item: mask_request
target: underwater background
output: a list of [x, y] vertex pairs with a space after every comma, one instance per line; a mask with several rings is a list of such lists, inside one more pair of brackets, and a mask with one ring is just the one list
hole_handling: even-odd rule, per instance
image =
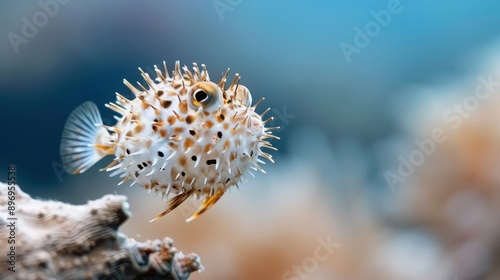
[[[141, 240], [171, 236], [182, 251], [198, 253], [206, 270], [192, 275], [191, 279], [441, 279], [500, 279], [500, 28], [500, 1], [405, 0], [373, 1], [264, 1], [226, 0], [204, 1], [125, 1], [121, 2], [42, 0], [38, 1], [0, 1], [0, 116], [2, 121], [0, 136], [0, 180], [6, 182], [8, 164], [17, 165], [17, 183], [31, 196], [80, 204], [108, 193], [127, 194], [133, 216], [122, 229], [128, 236]], [[60, 139], [66, 118], [75, 107], [88, 100], [97, 103], [105, 124], [114, 124], [113, 115], [103, 104], [115, 100], [115, 92], [130, 95], [122, 80], [141, 81], [137, 66], [150, 73], [165, 60], [171, 70], [174, 62], [206, 64], [213, 80], [228, 68], [242, 76], [241, 83], [249, 88], [255, 101], [265, 96], [261, 111], [269, 106], [281, 140], [273, 141], [276, 164], [264, 166], [268, 174], [259, 174], [224, 196], [216, 206], [192, 223], [183, 222], [197, 209], [197, 202], [189, 202], [159, 221], [148, 223], [166, 203], [137, 186], [117, 185], [119, 179], [98, 171], [112, 159], [105, 159], [81, 175], [64, 174], [59, 156]]]

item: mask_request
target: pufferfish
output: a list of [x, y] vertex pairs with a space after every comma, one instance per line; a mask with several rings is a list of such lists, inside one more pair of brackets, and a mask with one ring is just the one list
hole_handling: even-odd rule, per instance
[[258, 114], [255, 110], [264, 98], [252, 106], [252, 96], [248, 88], [240, 84], [240, 76], [236, 73], [230, 85], [226, 89], [226, 79], [230, 69], [223, 73], [217, 84], [211, 81], [205, 65], [193, 64], [192, 72], [185, 66], [181, 68], [178, 60], [170, 77], [165, 63], [163, 72], [154, 65], [157, 76], [154, 80], [140, 68], [139, 69], [147, 87], [138, 82], [138, 88], [131, 85], [127, 80], [122, 81], [136, 97], [131, 100], [116, 92], [117, 102], [104, 105], [120, 115], [114, 117], [117, 121], [114, 126], [104, 125], [97, 107], [93, 102], [86, 102], [75, 109], [68, 118], [63, 131], [60, 149], [61, 157], [65, 170], [72, 174], [81, 174], [107, 155], [114, 155], [112, 162], [100, 171], [112, 171], [111, 176], [119, 175], [122, 179], [118, 186], [130, 180], [132, 185], [137, 184], [149, 191], [153, 190], [169, 199], [165, 210], [150, 221], [161, 218], [172, 211], [190, 197], [203, 200], [198, 210], [186, 222], [195, 219], [216, 203], [229, 188], [234, 186], [238, 187], [243, 176], [248, 173], [253, 176], [252, 170], [264, 171], [260, 164], [265, 163], [261, 158], [274, 162], [271, 155], [260, 149], [264, 148], [276, 150], [266, 138], [280, 139], [271, 132], [280, 127], [264, 127], [273, 117], [263, 121], [263, 117], [270, 109]]

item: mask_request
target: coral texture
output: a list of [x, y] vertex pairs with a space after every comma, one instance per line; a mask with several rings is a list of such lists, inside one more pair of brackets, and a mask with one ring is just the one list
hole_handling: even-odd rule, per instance
[[14, 216], [9, 215], [8, 204], [7, 185], [0, 182], [0, 232], [2, 248], [11, 248], [6, 239], [10, 233], [8, 218], [16, 217], [15, 244], [15, 272], [9, 271], [8, 256], [2, 249], [1, 260], [0, 279], [168, 279], [183, 280], [189, 278], [190, 273], [203, 270], [199, 257], [192, 253], [186, 256], [173, 247], [173, 240], [167, 237], [162, 240], [149, 240], [143, 243], [127, 237], [118, 231], [118, 227], [127, 220], [130, 214], [126, 197], [118, 195], [108, 195], [83, 205], [72, 205], [55, 201], [44, 201], [32, 198], [16, 186], [15, 200], [16, 208]]

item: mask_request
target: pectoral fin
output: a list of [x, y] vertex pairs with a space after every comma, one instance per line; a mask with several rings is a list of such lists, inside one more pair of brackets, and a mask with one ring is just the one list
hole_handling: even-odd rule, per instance
[[165, 211], [164, 211], [155, 217], [154, 219], [150, 220], [150, 222], [152, 222], [166, 215], [172, 211], [176, 208], [181, 204], [195, 192], [195, 191], [196, 190], [192, 189], [190, 190], [185, 192], [178, 195], [174, 197], [169, 200], [168, 205]]
[[191, 217], [186, 220], [186, 222], [189, 222], [197, 218], [205, 212], [212, 206], [221, 198], [225, 191], [221, 189], [218, 189], [215, 194], [211, 195], [212, 196], [207, 196], [202, 204], [199, 208], [197, 212], [192, 215]]

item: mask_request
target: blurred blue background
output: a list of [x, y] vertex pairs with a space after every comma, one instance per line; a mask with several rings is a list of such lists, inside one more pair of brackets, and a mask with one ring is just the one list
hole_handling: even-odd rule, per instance
[[[309, 147], [299, 155], [315, 160], [325, 176], [337, 177], [323, 187], [344, 189], [348, 186], [342, 176], [352, 176], [362, 182], [361, 192], [371, 193], [368, 200], [388, 191], [383, 175], [390, 161], [397, 161], [397, 153], [389, 159], [381, 159], [392, 140], [408, 133], [408, 128], [401, 125], [401, 118], [419, 123], [421, 119], [406, 110], [419, 99], [419, 91], [411, 90], [423, 84], [430, 85], [479, 73], [484, 61], [483, 54], [491, 51], [500, 37], [500, 1], [407, 0], [395, 1], [236, 1], [124, 1], [120, 2], [43, 0], [39, 1], [0, 1], [0, 114], [2, 121], [0, 153], [0, 168], [12, 163], [18, 166], [18, 182], [26, 192], [39, 197], [64, 199], [68, 201], [81, 203], [105, 193], [116, 192], [115, 182], [96, 170], [108, 163], [101, 162], [88, 172], [112, 184], [96, 190], [96, 194], [72, 196], [74, 180], [89, 180], [89, 174], [74, 176], [63, 174], [59, 157], [60, 136], [67, 116], [81, 103], [90, 100], [98, 105], [105, 120], [111, 122], [113, 114], [102, 105], [115, 99], [114, 92], [130, 95], [121, 80], [141, 81], [137, 66], [151, 73], [153, 64], [160, 65], [164, 59], [171, 69], [176, 59], [189, 66], [194, 62], [206, 64], [213, 80], [227, 68], [242, 75], [241, 83], [250, 89], [255, 100], [265, 97], [264, 107], [276, 108], [271, 113], [276, 117], [275, 124], [283, 127], [278, 133], [282, 139], [273, 143], [279, 148], [277, 165], [295, 154], [297, 145]], [[375, 20], [372, 11], [388, 10], [390, 5], [396, 5], [399, 12], [391, 14], [386, 26], [378, 25], [365, 47], [356, 46], [356, 27], [363, 29]], [[39, 23], [28, 37], [22, 34], [25, 20]], [[319, 139], [334, 152], [313, 150], [314, 139]], [[343, 42], [359, 49], [347, 58], [341, 47]], [[6, 181], [6, 172], [0, 172], [0, 181]], [[335, 157], [334, 164], [325, 163], [330, 157]], [[308, 138], [317, 132], [319, 138]], [[375, 199], [374, 205], [384, 200]]]
[[[234, 1], [237, 5], [228, 10], [224, 5], [218, 12], [214, 1], [193, 2], [189, 1], [104, 3], [100, 1], [70, 1], [66, 4], [58, 4], [58, 10], [26, 43], [12, 44], [8, 36], [11, 32], [22, 36], [23, 16], [32, 22], [35, 14], [43, 10], [38, 2], [1, 1], [0, 32], [4, 36], [0, 43], [1, 75], [0, 110], [3, 121], [0, 167], [14, 162], [25, 175], [18, 178], [26, 189], [36, 185], [57, 188], [59, 179], [54, 174], [52, 163], [58, 160], [59, 139], [66, 118], [73, 108], [90, 99], [99, 105], [104, 118], [113, 116], [101, 105], [114, 99], [114, 91], [129, 94], [121, 79], [141, 80], [137, 67], [148, 68], [165, 60], [170, 66], [177, 60], [189, 66], [193, 62], [206, 64], [215, 79], [227, 67], [243, 76], [242, 83], [248, 85], [256, 99], [266, 97], [265, 105], [298, 116], [280, 133], [284, 139], [298, 126], [313, 126], [325, 131], [331, 141], [344, 137], [355, 138], [367, 145], [394, 132], [394, 122], [388, 114], [388, 105], [398, 90], [410, 84], [433, 80], [442, 75], [451, 75], [468, 70], [469, 66], [462, 57], [497, 39], [498, 34], [500, 2], [495, 1], [401, 1], [402, 8], [360, 54], [353, 54], [351, 63], [347, 62], [339, 46], [342, 41], [353, 45], [354, 27], [363, 27], [373, 18], [369, 11], [386, 9], [388, 1], [243, 1]], [[285, 140], [276, 144], [282, 152], [286, 152]]]
[[[228, 67], [244, 76], [242, 82], [250, 88], [255, 98], [266, 97], [265, 105], [298, 116], [280, 133], [284, 139], [297, 126], [313, 126], [324, 130], [332, 140], [350, 136], [368, 145], [394, 131], [394, 123], [388, 115], [389, 100], [404, 86], [467, 70], [468, 66], [462, 57], [495, 40], [500, 33], [499, 1], [451, 1], [401, 1], [402, 8], [360, 54], [353, 54], [351, 63], [347, 62], [339, 46], [342, 41], [353, 45], [354, 27], [363, 27], [374, 18], [369, 12], [387, 8], [388, 1], [319, 1], [312, 3], [304, 1], [235, 1], [236, 7], [221, 6], [219, 13], [213, 1], [194, 2], [184, 1], [145, 1], [116, 4], [97, 1], [70, 1], [66, 4], [58, 3], [58, 10], [26, 43], [12, 44], [8, 36], [11, 32], [22, 36], [23, 16], [33, 23], [33, 16], [43, 9], [38, 2], [1, 1], [0, 32], [4, 38], [0, 41], [1, 77], [0, 110], [3, 121], [0, 167], [14, 162], [24, 175], [18, 179], [27, 187], [42, 185], [54, 188], [58, 182], [51, 163], [58, 160], [59, 139], [66, 117], [80, 103], [91, 100], [98, 104], [105, 119], [112, 114], [101, 105], [114, 99], [114, 91], [129, 94], [121, 79], [141, 80], [137, 67], [147, 68], [164, 60], [171, 66], [177, 59], [189, 66], [193, 62], [206, 64], [215, 78]], [[287, 152], [283, 141], [277, 144], [282, 152]]]

